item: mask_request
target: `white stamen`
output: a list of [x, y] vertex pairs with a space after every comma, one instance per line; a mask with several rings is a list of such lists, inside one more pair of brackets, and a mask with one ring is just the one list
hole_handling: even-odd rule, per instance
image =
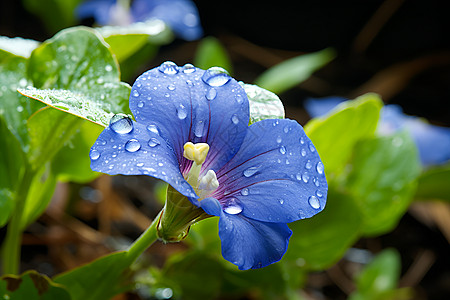
[[209, 191], [213, 191], [217, 189], [219, 185], [215, 172], [213, 170], [209, 170], [201, 179], [199, 183], [199, 187], [197, 187], [201, 190]]

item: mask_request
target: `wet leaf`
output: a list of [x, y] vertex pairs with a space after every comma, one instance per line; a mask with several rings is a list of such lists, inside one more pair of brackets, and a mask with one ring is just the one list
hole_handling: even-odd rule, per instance
[[40, 274], [35, 271], [28, 271], [19, 276], [9, 275], [2, 276], [0, 280], [0, 294], [3, 298], [1, 299], [20, 300], [52, 300], [56, 299], [61, 300], [68, 300], [72, 299], [67, 291], [61, 286], [51, 281], [47, 276]]
[[284, 107], [281, 101], [277, 95], [256, 85], [248, 84], [241, 83], [247, 94], [249, 100], [250, 112], [250, 124], [266, 119], [280, 119], [285, 118]]
[[334, 59], [336, 53], [331, 49], [325, 49], [314, 53], [306, 54], [286, 60], [272, 67], [263, 73], [255, 80], [255, 84], [266, 89], [278, 94], [283, 92], [293, 87], [309, 78], [310, 75]]

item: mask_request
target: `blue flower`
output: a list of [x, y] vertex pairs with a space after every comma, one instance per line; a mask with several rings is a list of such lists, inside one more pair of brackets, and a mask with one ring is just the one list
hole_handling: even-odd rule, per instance
[[[401, 130], [406, 129], [411, 135], [418, 149], [421, 162], [425, 166], [439, 165], [450, 161], [450, 128], [443, 127], [432, 125], [421, 118], [404, 114], [402, 108], [398, 105], [390, 104], [383, 107], [381, 111], [380, 119], [377, 130], [379, 135], [389, 135]], [[306, 100], [304, 104], [305, 108], [311, 117], [318, 117], [327, 113], [340, 103], [348, 99], [340, 97], [326, 97], [328, 98], [316, 99], [311, 98]]]
[[124, 26], [132, 23], [145, 21], [151, 18], [156, 18], [165, 22], [174, 31], [176, 35], [186, 40], [194, 40], [200, 38], [203, 32], [200, 22], [198, 11], [195, 5], [191, 0], [134, 0], [129, 8], [127, 5], [128, 1], [115, 0], [91, 0], [83, 3], [77, 8], [76, 13], [79, 18], [84, 18], [93, 17], [99, 25], [119, 25]]
[[110, 174], [139, 175], [148, 175], [165, 181], [181, 194], [187, 197], [192, 204], [203, 209], [209, 215], [219, 217], [219, 233], [222, 243], [223, 257], [243, 270], [263, 267], [280, 260], [287, 249], [289, 239], [292, 233], [286, 223], [314, 216], [325, 207], [327, 192], [327, 184], [322, 163], [314, 146], [296, 121], [285, 119], [268, 119], [249, 125], [249, 103], [244, 88], [220, 68], [211, 68], [205, 71], [188, 64], [182, 67], [168, 61], [160, 66], [142, 74], [133, 85], [130, 97], [130, 107], [135, 117], [136, 122], [125, 116], [115, 115], [108, 126], [101, 134], [91, 149], [91, 166], [93, 170]]

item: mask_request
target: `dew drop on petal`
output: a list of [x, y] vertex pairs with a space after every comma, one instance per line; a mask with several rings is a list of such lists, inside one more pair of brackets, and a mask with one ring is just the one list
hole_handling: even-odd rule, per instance
[[140, 142], [136, 139], [130, 139], [125, 145], [125, 150], [129, 152], [134, 152], [138, 151], [141, 147], [141, 146]]
[[303, 137], [301, 137], [300, 140], [300, 144], [302, 144], [302, 146], [305, 142]]
[[284, 127], [283, 131], [285, 132], [283, 133], [288, 133], [290, 129], [287, 125], [286, 127]]
[[309, 205], [313, 208], [315, 209], [319, 209], [320, 207], [320, 203], [317, 197], [315, 196], [310, 196], [308, 200]]
[[324, 171], [324, 167], [323, 163], [319, 161], [316, 166], [316, 169], [319, 174], [323, 174]]
[[304, 173], [302, 176], [302, 179], [304, 183], [308, 183], [308, 182], [310, 178], [308, 174]]
[[224, 212], [234, 215], [238, 214], [242, 212], [243, 208], [236, 198], [231, 198], [228, 202], [224, 208]]
[[151, 138], [148, 142], [148, 145], [153, 148], [154, 147], [158, 146], [159, 144], [160, 146], [160, 142], [159, 140], [155, 138]]
[[321, 191], [319, 190], [316, 191], [316, 196], [321, 198], [323, 195]]
[[147, 126], [147, 130], [158, 135], [160, 134], [158, 127], [155, 125], [152, 124]]
[[207, 100], [211, 100], [210, 101], [215, 99], [217, 95], [217, 90], [214, 88], [210, 88], [207, 92], [205, 96]]
[[300, 181], [301, 179], [302, 181], [302, 175], [299, 173], [296, 174], [296, 179]]
[[308, 160], [305, 165], [305, 168], [309, 170], [310, 169], [312, 168], [312, 164], [310, 160]]
[[286, 155], [286, 148], [283, 146], [282, 145], [279, 149], [279, 152], [284, 155], [285, 153]]
[[231, 121], [232, 121], [234, 125], [235, 123], [235, 125], [239, 123], [239, 119], [237, 115], [235, 114], [234, 113], [232, 117], [231, 116]]
[[133, 129], [133, 124], [131, 118], [126, 115], [122, 114], [115, 114], [110, 120], [110, 128], [115, 132], [121, 134], [125, 134], [131, 132]]
[[248, 188], [245, 188], [241, 190], [241, 194], [244, 196], [248, 195], [249, 193], [249, 192]]
[[182, 67], [182, 72], [186, 74], [189, 74], [195, 72], [196, 70], [195, 66], [191, 65], [193, 64], [188, 63], [186, 64]]
[[133, 90], [132, 94], [134, 98], [135, 97], [139, 97], [140, 94], [139, 93], [137, 90]]
[[237, 102], [237, 103], [241, 104], [242, 103], [244, 99], [242, 95], [241, 94], [237, 94], [236, 93], [235, 98]]
[[170, 83], [167, 87], [168, 90], [173, 91], [176, 89], [175, 85], [171, 84]]
[[96, 150], [92, 150], [90, 153], [90, 158], [91, 160], [95, 160], [99, 159], [100, 155], [100, 152]]
[[282, 139], [279, 135], [276, 140], [277, 143], [281, 143], [282, 141]]
[[144, 102], [140, 101], [137, 105], [138, 108], [142, 108], [144, 106]]
[[284, 204], [284, 200], [283, 199], [279, 199], [278, 201], [282, 206]]
[[314, 153], [316, 150], [313, 144], [311, 144], [313, 143], [309, 144], [309, 148], [312, 153]]
[[137, 167], [141, 167], [144, 166], [144, 163], [137, 163], [136, 165]]
[[187, 111], [185, 107], [181, 104], [180, 105], [177, 109], [177, 115], [180, 120], [182, 120], [186, 118], [187, 116]]
[[301, 150], [301, 156], [304, 157], [306, 156], [306, 151], [303, 147]]
[[165, 61], [167, 62], [162, 63], [158, 68], [159, 71], [165, 74], [169, 75], [173, 75], [178, 73], [178, 67], [175, 63], [170, 61]]
[[205, 83], [211, 86], [217, 87], [222, 86], [229, 82], [231, 78], [226, 70], [220, 67], [212, 67], [207, 70], [203, 73], [202, 79]]
[[248, 178], [249, 177], [253, 176], [258, 170], [259, 168], [259, 166], [254, 166], [256, 167], [250, 167], [243, 171], [243, 175]]
[[200, 120], [201, 121], [199, 121], [195, 124], [194, 131], [194, 135], [199, 138], [203, 136], [204, 122]]

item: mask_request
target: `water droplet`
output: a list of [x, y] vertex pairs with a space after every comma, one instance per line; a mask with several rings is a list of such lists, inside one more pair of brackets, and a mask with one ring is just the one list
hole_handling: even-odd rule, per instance
[[302, 181], [302, 177], [300, 173], [297, 173], [296, 175], [296, 179], [300, 181], [301, 179]]
[[137, 167], [141, 167], [144, 166], [144, 163], [137, 163], [136, 165]]
[[308, 183], [308, 182], [310, 178], [311, 177], [307, 174], [305, 172], [302, 176], [302, 179], [304, 183]]
[[320, 203], [317, 197], [315, 196], [310, 196], [308, 200], [308, 202], [312, 208], [317, 209], [321, 208], [320, 207]]
[[194, 84], [191, 80], [186, 80], [186, 84], [191, 87], [195, 85]]
[[113, 158], [117, 157], [118, 153], [117, 152], [113, 152], [111, 156]]
[[91, 160], [95, 160], [99, 159], [100, 155], [100, 152], [94, 149], [94, 151], [93, 149], [90, 153], [90, 158]]
[[236, 101], [240, 104], [242, 103], [244, 99], [242, 95], [240, 94], [236, 94], [235, 97]]
[[320, 197], [320, 199], [323, 195], [321, 191], [319, 190], [317, 190], [316, 193], [317, 197]]
[[182, 120], [186, 118], [187, 116], [187, 112], [185, 108], [181, 103], [180, 105], [177, 109], [177, 115], [180, 120]]
[[140, 142], [136, 139], [130, 139], [125, 145], [125, 150], [129, 152], [134, 152], [138, 151], [141, 147], [141, 146]]
[[140, 101], [137, 105], [137, 107], [142, 108], [144, 106], [144, 102]]
[[314, 153], [316, 150], [313, 144], [311, 144], [313, 143], [309, 144], [309, 148], [312, 153]]
[[164, 165], [161, 161], [160, 163], [159, 161], [158, 166], [162, 167]]
[[216, 98], [217, 94], [217, 92], [215, 88], [210, 88], [207, 92], [205, 96], [207, 100], [211, 100], [210, 101]]
[[117, 133], [122, 134], [130, 133], [133, 129], [133, 124], [131, 118], [124, 114], [115, 114], [110, 120], [110, 127], [113, 131]]
[[279, 152], [284, 155], [286, 152], [286, 148], [283, 146], [282, 145], [279, 149]]
[[17, 108], [17, 110], [19, 113], [23, 111], [24, 110], [23, 106], [19, 105]]
[[200, 121], [197, 122], [194, 128], [194, 135], [199, 138], [203, 136], [204, 122], [200, 120]]
[[279, 135], [276, 140], [277, 143], [281, 143], [282, 141], [282, 139]]
[[234, 215], [238, 214], [242, 212], [243, 208], [236, 198], [231, 198], [226, 205], [226, 207], [224, 207], [224, 212]]
[[195, 66], [189, 63], [185, 64], [182, 68], [182, 72], [188, 74], [195, 72], [196, 70]]
[[231, 117], [231, 120], [234, 124], [238, 124], [239, 123], [239, 119], [237, 115], [236, 114], [232, 114], [234, 115]]
[[27, 80], [25, 78], [21, 78], [19, 81], [19, 85], [22, 87], [25, 87], [27, 84]]
[[241, 190], [241, 194], [244, 196], [248, 195], [249, 193], [249, 192], [248, 188], [245, 188]]
[[259, 166], [253, 166], [255, 167], [250, 167], [245, 170], [244, 169], [243, 175], [248, 178], [249, 177], [253, 176], [258, 170], [259, 168]]
[[303, 147], [301, 150], [301, 156], [304, 157], [306, 156], [306, 151]]
[[210, 86], [216, 86], [214, 87], [222, 86], [229, 82], [231, 78], [226, 70], [220, 67], [212, 67], [207, 70], [203, 73], [202, 79], [204, 82]]
[[148, 142], [148, 145], [153, 148], [153, 147], [157, 147], [155, 146], [160, 145], [160, 141], [159, 140], [155, 138], [151, 138]]
[[288, 133], [290, 129], [291, 128], [287, 126], [285, 127], [284, 127], [283, 131], [285, 132], [283, 133]]
[[139, 93], [137, 90], [133, 90], [132, 94], [134, 98], [135, 97], [139, 97], [140, 94]]
[[171, 84], [170, 83], [167, 87], [168, 90], [173, 91], [176, 89], [175, 85]]
[[323, 174], [324, 171], [324, 167], [323, 163], [319, 161], [316, 166], [316, 169], [319, 174]]
[[310, 160], [308, 160], [305, 165], [305, 168], [309, 170], [310, 169], [312, 168], [312, 164]]
[[283, 199], [279, 199], [278, 201], [282, 206], [284, 204], [284, 200]]
[[108, 64], [108, 65], [105, 66], [105, 71], [109, 72], [113, 70], [113, 67], [112, 66]]
[[158, 135], [160, 134], [158, 127], [155, 125], [152, 124], [147, 126], [147, 130], [154, 133]]
[[178, 67], [175, 63], [170, 61], [165, 61], [167, 62], [162, 63], [158, 68], [159, 71], [165, 74], [169, 75], [173, 75], [178, 73]]

